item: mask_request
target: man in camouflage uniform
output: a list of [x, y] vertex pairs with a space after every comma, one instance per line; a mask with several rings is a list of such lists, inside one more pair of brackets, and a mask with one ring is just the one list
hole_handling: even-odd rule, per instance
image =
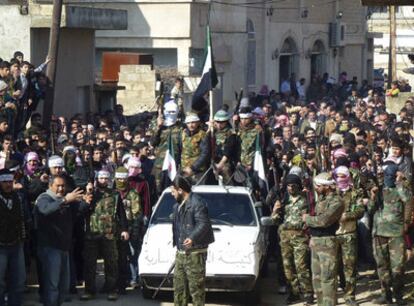
[[181, 124], [177, 122], [178, 112], [178, 105], [172, 100], [165, 103], [163, 112], [164, 118], [158, 116], [157, 123], [157, 128], [155, 131], [153, 136], [150, 141], [151, 145], [155, 148], [154, 154], [156, 157], [153, 168], [152, 173], [155, 177], [158, 195], [169, 185], [168, 176], [163, 174], [162, 167], [168, 147], [169, 140], [171, 140], [173, 149], [173, 154], [177, 167], [179, 166], [180, 157], [181, 139], [180, 137], [182, 129]]
[[338, 190], [339, 196], [343, 199], [344, 205], [344, 211], [339, 221], [339, 227], [336, 232], [336, 236], [340, 250], [340, 256], [342, 257], [343, 269], [345, 277], [345, 286], [344, 293], [345, 305], [352, 306], [358, 305], [355, 300], [356, 282], [356, 276], [357, 270], [356, 266], [357, 254], [357, 220], [361, 218], [365, 211], [362, 201], [362, 190], [353, 187], [351, 176], [351, 174], [348, 168], [344, 166], [340, 166], [333, 171]]
[[97, 189], [93, 196], [93, 201], [86, 219], [86, 232], [84, 249], [85, 271], [84, 275], [85, 279], [85, 292], [81, 297], [82, 300], [88, 300], [93, 298], [96, 293], [96, 268], [99, 255], [103, 256], [105, 268], [105, 290], [109, 293], [108, 300], [116, 300], [118, 297], [116, 292], [118, 275], [118, 254], [116, 241], [120, 234], [121, 239], [126, 240], [130, 239], [127, 230], [127, 225], [126, 216], [122, 200], [119, 194], [111, 190], [108, 186], [110, 175], [107, 170], [102, 170], [97, 173]]
[[230, 118], [229, 114], [223, 110], [219, 110], [214, 116], [214, 136], [215, 144], [213, 156], [215, 165], [215, 169], [217, 170], [218, 174], [222, 176], [225, 185], [230, 179], [234, 170], [234, 160], [235, 162], [234, 154], [236, 150], [236, 135], [229, 122]]
[[[123, 167], [118, 167], [115, 173], [115, 184], [116, 190], [120, 195], [124, 205], [128, 227], [128, 231], [130, 235], [129, 244], [125, 241], [120, 241], [120, 243], [126, 244], [127, 249], [130, 249], [129, 256], [129, 265], [131, 269], [131, 285], [134, 286], [138, 283], [138, 257], [141, 249], [142, 241], [143, 221], [143, 217], [141, 205], [142, 200], [136, 189], [130, 187], [128, 183], [128, 170]], [[127, 272], [128, 271], [122, 270], [127, 268], [127, 262], [126, 253], [122, 259], [120, 251], [119, 262], [119, 283], [120, 289], [125, 289], [125, 284]], [[118, 245], [118, 250], [125, 250], [125, 248]]]
[[[398, 165], [391, 161], [387, 161], [384, 165], [383, 205], [375, 205], [375, 201], [370, 201], [368, 207], [370, 212], [374, 213], [373, 236], [373, 240], [374, 255], [377, 265], [378, 274], [381, 285], [381, 296], [373, 302], [376, 304], [383, 304], [392, 303], [391, 285], [397, 305], [407, 305], [403, 299], [403, 289], [404, 285], [403, 281], [405, 258], [405, 249], [404, 234], [407, 232], [408, 226], [411, 222], [411, 215], [412, 211], [411, 202], [411, 193], [408, 188], [404, 186], [403, 181], [404, 174], [399, 171]], [[371, 200], [376, 196], [373, 192]]]
[[311, 260], [311, 266], [313, 283], [313, 287], [317, 297], [318, 306], [333, 306], [337, 304], [337, 298], [336, 294], [337, 288], [337, 264], [338, 244], [335, 236], [343, 210], [343, 205], [335, 190], [335, 183], [330, 174], [324, 172], [317, 175], [314, 179], [315, 189], [318, 195], [318, 199], [315, 208], [315, 212], [311, 215], [305, 214], [301, 217], [305, 223], [310, 229], [311, 238], [310, 245], [312, 253]]
[[255, 124], [253, 120], [253, 116], [249, 108], [245, 108], [241, 110], [239, 115], [240, 119], [240, 124], [238, 132], [239, 153], [238, 156], [239, 160], [239, 164], [245, 168], [249, 172], [253, 170], [253, 166], [255, 154], [256, 144], [256, 138], [261, 136], [260, 130], [256, 128]]
[[177, 251], [175, 259], [174, 281], [174, 306], [188, 306], [190, 294], [193, 306], [201, 306], [205, 304], [205, 279], [207, 252], [208, 245], [214, 241], [214, 236], [211, 223], [208, 214], [207, 206], [203, 199], [191, 192], [192, 186], [188, 179], [178, 174], [173, 181], [171, 192], [177, 202], [173, 208], [173, 245], [177, 247]]
[[195, 182], [200, 179], [207, 169], [210, 158], [210, 143], [205, 131], [200, 127], [200, 120], [197, 114], [193, 113], [187, 113], [185, 120], [186, 128], [182, 131], [181, 136], [182, 149], [181, 156], [181, 165], [184, 175], [192, 178]]
[[309, 252], [309, 245], [308, 247], [309, 238], [304, 229], [304, 224], [302, 220], [302, 215], [308, 213], [308, 207], [305, 197], [301, 194], [302, 186], [300, 177], [290, 173], [286, 178], [288, 197], [281, 205], [279, 200], [274, 206], [273, 218], [279, 226], [280, 245], [283, 261], [283, 265], [286, 277], [290, 287], [290, 294], [287, 300], [287, 304], [292, 304], [297, 303], [300, 299], [300, 293], [303, 293], [305, 298], [305, 305], [309, 305], [313, 304], [313, 291], [311, 282], [310, 271], [308, 264]]

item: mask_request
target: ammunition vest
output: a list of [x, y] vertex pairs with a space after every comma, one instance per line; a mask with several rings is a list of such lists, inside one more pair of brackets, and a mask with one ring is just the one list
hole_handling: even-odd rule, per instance
[[172, 144], [174, 152], [174, 157], [176, 160], [179, 155], [179, 144], [181, 128], [177, 125], [174, 125], [174, 126], [166, 128], [165, 129], [161, 131], [160, 138], [160, 142], [155, 151], [155, 156], [157, 156], [157, 158], [153, 167], [161, 169], [165, 156], [166, 152], [168, 148], [168, 139], [171, 133]]
[[[181, 164], [182, 168], [191, 167], [196, 161], [199, 157], [201, 153], [201, 149], [200, 145], [201, 141], [205, 138], [206, 132], [201, 129], [191, 136], [187, 130], [182, 131], [182, 137], [181, 135], [182, 145]], [[204, 166], [199, 170], [202, 172], [206, 170]]]
[[215, 139], [215, 143], [216, 147], [215, 148], [215, 157], [216, 163], [220, 161], [224, 154], [224, 149], [226, 142], [227, 139], [234, 133], [232, 129], [230, 128], [226, 128], [222, 130], [216, 130], [214, 133]]
[[96, 204], [94, 211], [90, 217], [90, 233], [95, 234], [102, 235], [109, 240], [113, 240], [116, 234], [117, 226], [117, 222], [116, 218], [117, 208], [118, 195], [110, 194], [105, 192], [100, 200]]
[[255, 153], [256, 138], [259, 133], [253, 125], [252, 127], [250, 127], [244, 128], [239, 130], [240, 146], [241, 150], [240, 157], [240, 161], [243, 166], [252, 166], [253, 164]]
[[127, 218], [129, 224], [139, 216], [142, 212], [141, 205], [142, 205], [141, 200], [141, 198], [138, 192], [134, 189], [130, 189], [123, 200], [123, 203], [126, 214], [126, 218]]

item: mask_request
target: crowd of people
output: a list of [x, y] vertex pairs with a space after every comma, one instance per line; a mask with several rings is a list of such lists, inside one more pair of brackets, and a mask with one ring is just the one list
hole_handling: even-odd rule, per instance
[[[358, 262], [375, 266], [381, 285], [381, 296], [374, 302], [405, 304], [403, 297], [405, 262], [411, 251], [414, 235], [411, 202], [412, 178], [412, 130], [414, 114], [414, 98], [408, 99], [397, 115], [387, 112], [384, 89], [371, 87], [365, 80], [359, 86], [357, 78], [348, 81], [346, 72], [341, 74], [338, 82], [327, 74], [314, 76], [305, 91], [306, 79], [296, 81], [294, 75], [282, 83], [279, 92], [263, 86], [259, 92], [239, 99], [234, 110], [225, 104], [208, 119], [208, 106], [183, 113], [182, 80], [178, 78], [170, 98], [160, 104], [159, 112], [139, 114], [140, 121], [132, 127], [120, 104], [102, 114], [77, 114], [70, 118], [54, 116], [49, 126], [42, 126], [42, 117], [35, 109], [44, 98], [47, 79], [42, 71], [50, 60], [36, 68], [24, 59], [22, 52], [16, 52], [11, 62], [0, 60], [0, 305], [21, 306], [24, 296], [26, 273], [37, 270], [40, 300], [46, 306], [59, 305], [67, 298], [67, 288], [75, 294], [77, 285], [84, 283], [86, 288], [79, 298], [86, 301], [94, 298], [98, 291], [95, 278], [98, 258], [104, 258], [105, 284], [101, 291], [106, 292], [109, 300], [115, 300], [130, 286], [139, 287], [138, 259], [144, 234], [154, 205], [161, 193], [173, 180], [166, 156], [173, 159], [179, 173], [196, 183], [246, 186], [253, 189], [257, 200], [263, 201], [265, 210], [276, 225], [271, 229], [269, 254], [279, 259], [279, 287], [288, 286], [288, 304], [302, 301], [311, 306], [316, 295], [318, 305], [336, 305], [337, 279], [344, 292], [346, 305], [357, 305], [355, 294]], [[264, 180], [256, 171], [257, 150], [261, 151], [266, 176]]]

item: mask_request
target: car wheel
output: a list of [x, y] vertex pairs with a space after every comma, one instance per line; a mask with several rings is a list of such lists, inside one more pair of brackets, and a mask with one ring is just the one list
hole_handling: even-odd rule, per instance
[[143, 298], [146, 299], [152, 299], [152, 297], [155, 291], [150, 289], [144, 284], [143, 284], [141, 289]]

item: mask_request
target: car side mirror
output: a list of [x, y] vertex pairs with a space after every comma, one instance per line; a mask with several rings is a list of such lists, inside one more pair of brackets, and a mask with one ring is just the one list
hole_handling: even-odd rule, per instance
[[260, 201], [258, 201], [254, 203], [254, 206], [257, 210], [259, 208], [263, 208], [263, 203]]
[[262, 226], [273, 226], [274, 224], [274, 223], [271, 217], [265, 216], [267, 217], [262, 217], [260, 218], [260, 222]]

